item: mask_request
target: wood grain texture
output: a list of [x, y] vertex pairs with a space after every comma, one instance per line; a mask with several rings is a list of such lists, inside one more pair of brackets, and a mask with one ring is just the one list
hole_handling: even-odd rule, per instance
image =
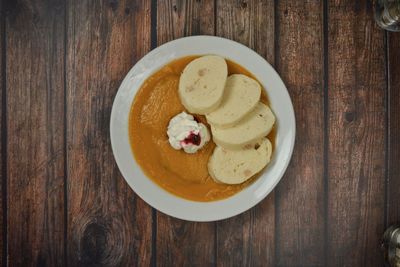
[[10, 266], [63, 266], [65, 257], [64, 252], [64, 108], [64, 35], [65, 20], [63, 1], [7, 1], [6, 34], [7, 38], [6, 43], [7, 50], [6, 63], [7, 107], [7, 132], [10, 133], [7, 140], [8, 200], [8, 260]]
[[214, 1], [210, 0], [191, 0], [187, 1], [179, 0], [165, 0], [167, 1], [157, 0], [157, 44], [159, 45], [172, 40], [186, 36], [195, 35], [214, 35], [214, 29], [215, 25], [214, 21]]
[[151, 208], [135, 195], [120, 174], [112, 154], [109, 136], [109, 125], [112, 102], [122, 80], [134, 63], [150, 50], [150, 1], [82, 1], [77, 0], [68, 2], [67, 89], [67, 126], [68, 190], [68, 266], [149, 266], [151, 259], [152, 222]]
[[0, 243], [0, 266], [6, 266], [7, 227], [6, 223], [6, 197], [7, 199], [6, 190], [6, 167], [7, 163], [6, 148], [7, 143], [6, 140], [6, 123], [5, 119], [6, 115], [6, 99], [5, 76], [4, 78], [5, 70], [5, 48], [4, 44], [5, 38], [5, 16], [4, 5], [3, 1], [0, 1], [0, 16], [1, 14], [0, 23], [0, 101], [1, 105], [0, 110], [0, 174], [0, 227], [1, 234]]
[[[380, 240], [385, 224], [400, 223], [400, 111], [400, 34], [387, 32], [387, 63], [385, 59], [384, 32], [375, 25], [371, 1], [326, 0], [328, 15], [324, 18], [322, 1], [223, 0], [137, 0], [53, 0], [0, 1], [0, 170], [0, 228], [3, 232], [0, 241], [0, 266], [81, 266], [382, 266]], [[120, 174], [111, 151], [109, 136], [109, 123], [112, 101], [123, 78], [131, 67], [154, 46], [183, 36], [200, 34], [217, 35], [238, 41], [254, 49], [276, 67], [288, 88], [295, 108], [297, 124], [296, 146], [290, 167], [276, 190], [254, 208], [236, 217], [216, 223], [196, 223], [179, 220], [156, 212], [135, 195]], [[156, 28], [151, 29], [151, 15]], [[387, 178], [385, 207], [385, 173]], [[324, 143], [328, 148], [324, 157]]]
[[[215, 266], [215, 223], [199, 223], [184, 221], [170, 217], [164, 214], [157, 212], [157, 239], [156, 243], [157, 249], [157, 266]], [[157, 3], [157, 45], [185, 36], [201, 34], [214, 35], [214, 1], [198, 1], [194, 0], [186, 1], [163, 1], [159, 0]]]
[[386, 88], [385, 73], [385, 63], [384, 32], [377, 27], [373, 19], [373, 8], [369, 1], [359, 1], [355, 2], [331, 0], [328, 7], [328, 23], [329, 27], [328, 46], [328, 66], [329, 116], [328, 135], [329, 141], [328, 172], [328, 242], [327, 266], [382, 266], [380, 246], [380, 239], [384, 229], [385, 133], [385, 92]]
[[388, 82], [389, 88], [389, 127], [388, 131], [389, 135], [389, 156], [387, 194], [388, 205], [387, 220], [388, 224], [400, 223], [400, 164], [399, 166], [400, 158], [400, 82], [400, 66], [399, 62], [400, 56], [400, 38], [399, 33], [388, 33], [388, 70], [389, 78]]
[[275, 19], [274, 5], [274, 1], [270, 0], [263, 1], [257, 0], [246, 1], [238, 0], [231, 0], [227, 1], [217, 0], [216, 9], [216, 35], [237, 41], [250, 47], [266, 59], [270, 64], [274, 65], [275, 61], [274, 48], [274, 43], [275, 27], [274, 23]]
[[278, 27], [277, 37], [277, 69], [288, 89], [293, 103], [297, 121], [296, 132], [296, 143], [290, 166], [278, 186], [276, 203], [277, 209], [277, 264], [281, 266], [322, 266], [324, 262], [324, 153], [324, 99], [323, 16], [323, 1], [279, 1], [276, 14]]
[[[275, 235], [275, 218], [274, 193], [271, 193], [267, 198], [254, 208], [238, 216], [217, 223], [217, 266], [272, 266], [274, 263], [275, 247], [274, 243]], [[274, 1], [242, 1], [231, 0], [227, 1], [217, 1], [216, 10], [217, 21], [216, 30], [217, 35], [237, 41], [246, 45], [253, 49], [265, 58], [272, 64], [274, 64]]]

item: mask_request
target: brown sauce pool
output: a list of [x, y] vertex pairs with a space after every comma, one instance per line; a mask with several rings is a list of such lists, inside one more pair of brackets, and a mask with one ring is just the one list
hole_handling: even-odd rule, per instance
[[[132, 105], [129, 117], [129, 136], [134, 157], [146, 175], [163, 189], [175, 195], [186, 199], [205, 202], [227, 198], [237, 193], [254, 181], [256, 176], [239, 185], [230, 185], [215, 183], [208, 173], [207, 166], [208, 160], [214, 149], [215, 145], [212, 140], [195, 154], [188, 154], [181, 150], [175, 150], [170, 146], [166, 132], [170, 119], [177, 114], [185, 110], [178, 97], [178, 86], [180, 75], [186, 65], [199, 56], [188, 56], [171, 62], [152, 75], [145, 81], [136, 95]], [[227, 60], [229, 74], [244, 74], [256, 78], [245, 69], [232, 61]], [[274, 128], [268, 136], [274, 147], [276, 132]], [[264, 89], [260, 100], [268, 105], [269, 102], [267, 96]], [[205, 116], [194, 115], [197, 120], [209, 126], [206, 121]]]

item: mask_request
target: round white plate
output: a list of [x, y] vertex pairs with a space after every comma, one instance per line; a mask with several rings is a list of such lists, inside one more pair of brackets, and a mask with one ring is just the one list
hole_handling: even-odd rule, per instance
[[[123, 176], [132, 189], [147, 203], [158, 210], [173, 217], [191, 221], [212, 221], [224, 219], [246, 211], [258, 203], [270, 193], [282, 177], [290, 161], [295, 141], [295, 118], [292, 103], [286, 87], [279, 76], [273, 68], [266, 60], [249, 48], [231, 40], [210, 36], [195, 36], [174, 40], [155, 49], [142, 58], [129, 72], [123, 81], [114, 100], [111, 114], [110, 129], [112, 149], [118, 166]], [[271, 106], [277, 118], [276, 148], [272, 156], [272, 160], [264, 172], [256, 181], [246, 188], [233, 196], [223, 200], [208, 202], [197, 202], [183, 199], [175, 196], [161, 188], [145, 175], [134, 159], [131, 149], [128, 133], [128, 120], [130, 108], [135, 95], [144, 81], [152, 74], [166, 64], [181, 57], [189, 55], [203, 55], [206, 54], [215, 54], [231, 60], [246, 68], [260, 81], [266, 90], [270, 100]]]

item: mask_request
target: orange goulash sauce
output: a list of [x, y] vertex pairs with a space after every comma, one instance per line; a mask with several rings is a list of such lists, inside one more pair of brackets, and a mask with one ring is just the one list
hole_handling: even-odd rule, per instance
[[[174, 150], [168, 142], [167, 127], [171, 118], [177, 114], [185, 110], [178, 97], [178, 86], [180, 75], [187, 64], [199, 56], [188, 56], [174, 61], [166, 65], [147, 79], [141, 87], [134, 100], [131, 109], [129, 119], [129, 133], [132, 150], [136, 160], [146, 175], [162, 188], [175, 195], [186, 199], [205, 202], [227, 198], [240, 191], [257, 178], [255, 177], [238, 186], [215, 183], [208, 173], [207, 166], [208, 161], [216, 145], [211, 141], [195, 154], [188, 154], [181, 150]], [[254, 78], [246, 69], [231, 61], [227, 60], [229, 74], [244, 74]], [[204, 116], [194, 115], [197, 120], [209, 126]], [[275, 135], [275, 128], [268, 136], [274, 147]], [[265, 93], [262, 93], [261, 101], [268, 104], [268, 99]]]

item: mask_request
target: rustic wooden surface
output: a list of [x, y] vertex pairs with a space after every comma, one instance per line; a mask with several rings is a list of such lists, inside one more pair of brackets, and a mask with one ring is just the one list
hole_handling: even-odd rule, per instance
[[64, 249], [64, 231], [65, 227], [64, 212], [66, 208], [64, 194], [65, 185], [64, 169], [65, 157], [64, 134], [65, 130], [64, 111], [64, 51], [65, 7], [63, 2], [41, 3], [33, 3], [29, 1], [21, 1], [17, 4], [11, 3], [7, 6], [5, 26], [5, 67], [6, 126], [7, 138], [6, 142], [7, 146], [7, 238], [8, 262], [10, 266], [26, 266], [34, 263], [38, 265], [61, 266], [65, 260]]
[[5, 32], [5, 18], [4, 5], [3, 1], [0, 1], [0, 52], [0, 89], [1, 87], [0, 98], [1, 107], [0, 110], [0, 142], [0, 175], [1, 179], [0, 186], [0, 192], [1, 196], [0, 201], [0, 227], [1, 231], [0, 246], [1, 251], [0, 262], [0, 266], [5, 265], [7, 254], [6, 249], [7, 230], [6, 228], [7, 224], [6, 219], [7, 221], [6, 214], [5, 215], [7, 205], [6, 200], [7, 197], [6, 192], [6, 166], [7, 162], [6, 155], [6, 120], [5, 122], [6, 111], [5, 98], [6, 100], [5, 81], [5, 50], [4, 48], [5, 40], [4, 36]]
[[371, 18], [372, 8], [368, 1], [351, 2], [345, 1], [330, 1], [328, 16], [329, 33], [328, 38], [328, 126], [328, 178], [327, 247], [329, 260], [327, 266], [377, 266], [381, 263], [379, 247], [380, 237], [377, 233], [384, 232], [385, 171], [386, 117], [385, 93], [387, 89], [385, 69], [385, 51], [384, 32], [377, 28], [374, 22]]
[[388, 38], [388, 78], [388, 90], [387, 94], [388, 100], [388, 139], [388, 163], [387, 170], [388, 174], [386, 202], [386, 218], [387, 220], [386, 225], [399, 222], [400, 218], [400, 195], [399, 191], [400, 185], [400, 166], [399, 162], [400, 156], [400, 114], [399, 110], [400, 96], [400, 66], [399, 62], [400, 58], [400, 34], [389, 33], [391, 34], [387, 34]]
[[146, 1], [129, 2], [125, 1], [96, 1], [90, 2], [77, 0], [68, 2], [66, 43], [66, 118], [67, 166], [66, 170], [67, 190], [67, 265], [74, 266], [134, 266], [139, 264], [149, 265], [151, 261], [152, 245], [152, 223], [151, 208], [135, 195], [121, 176], [113, 159], [109, 137], [109, 121], [113, 99], [124, 76], [135, 62], [150, 50], [150, 3]]
[[324, 44], [323, 3], [316, 1], [289, 1], [279, 1], [277, 16], [277, 53], [276, 66], [287, 86], [293, 102], [297, 123], [297, 138], [292, 163], [282, 181], [277, 188], [276, 217], [277, 255], [276, 261], [278, 265], [287, 266], [324, 266], [324, 197], [326, 193], [324, 189], [324, 131], [325, 127], [324, 116]]
[[[383, 266], [379, 240], [386, 226], [400, 221], [400, 33], [385, 33], [374, 24], [373, 7], [368, 0], [358, 1], [222, 0], [152, 0], [49, 1], [8, 0], [0, 2], [0, 130], [1, 181], [0, 230], [1, 266]], [[176, 38], [201, 34], [222, 36], [245, 44], [267, 59], [279, 73], [287, 86], [295, 108], [297, 124], [296, 144], [292, 160], [287, 172], [275, 190], [256, 207], [238, 216], [218, 222], [196, 223], [175, 219], [154, 210], [137, 197], [120, 175], [111, 151], [108, 127], [112, 102], [121, 81], [130, 68], [151, 49]]]

